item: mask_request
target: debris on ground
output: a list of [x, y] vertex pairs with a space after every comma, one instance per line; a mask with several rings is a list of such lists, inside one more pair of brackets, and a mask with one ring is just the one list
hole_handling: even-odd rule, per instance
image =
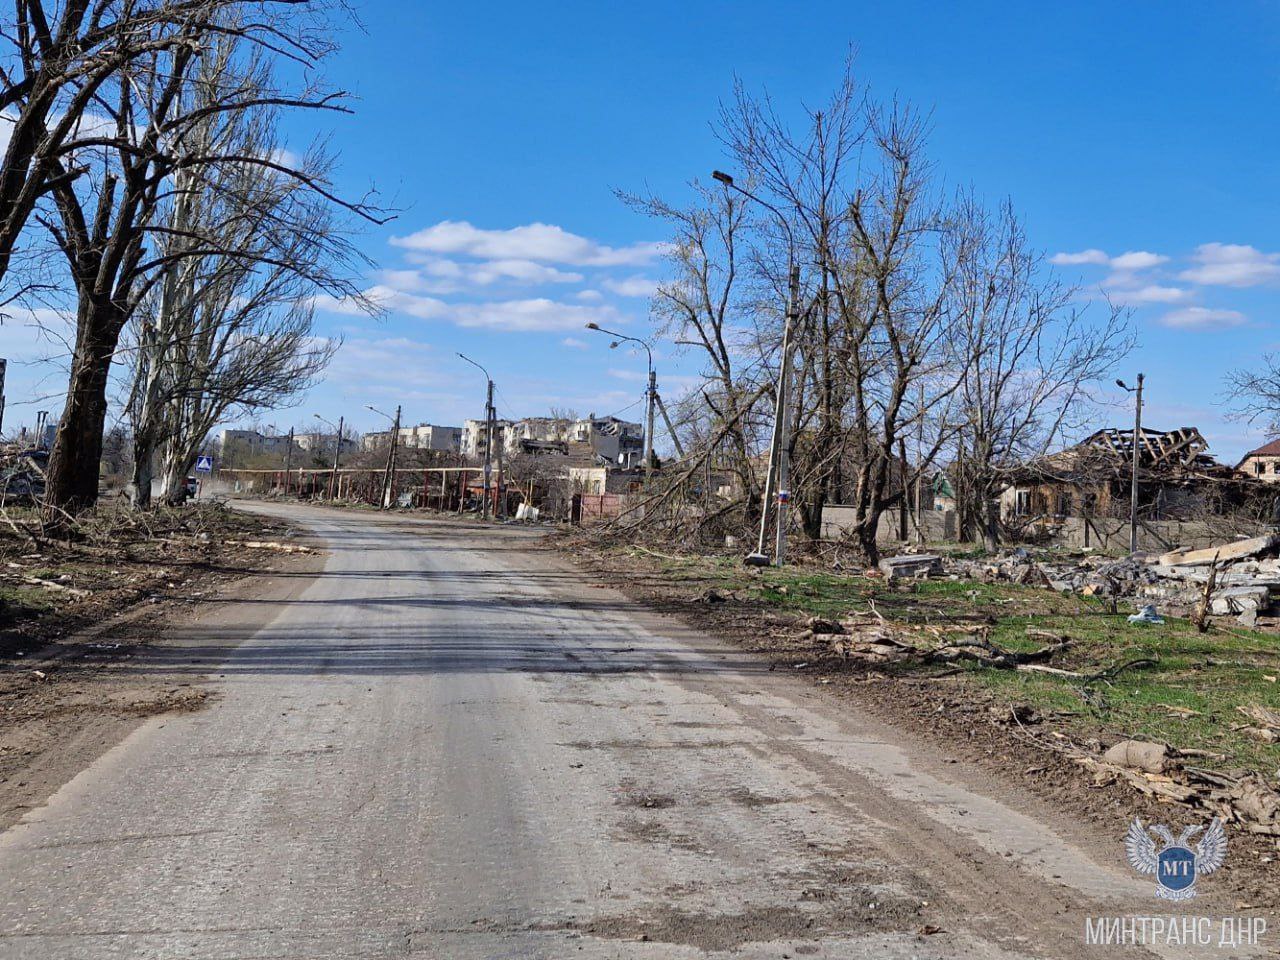
[[292, 554], [296, 553], [303, 554], [313, 552], [311, 548], [301, 544], [292, 544], [270, 541], [248, 540], [244, 541], [236, 540], [229, 540], [224, 542], [229, 546], [240, 546], [250, 549], [262, 549]]
[[882, 558], [878, 564], [879, 569], [890, 581], [898, 579], [921, 579], [943, 574], [943, 565], [941, 557], [927, 554], [909, 555]]
[[1077, 748], [1067, 748], [1077, 763], [1092, 772], [1096, 783], [1123, 781], [1150, 797], [1203, 810], [1250, 833], [1280, 838], [1280, 793], [1257, 773], [1241, 771], [1220, 772], [1191, 763], [1206, 755], [1200, 751], [1179, 751], [1166, 744], [1126, 739], [1113, 745], [1099, 757]]
[[1128, 616], [1126, 621], [1132, 624], [1142, 624], [1161, 625], [1165, 622], [1158, 614], [1155, 606], [1151, 604], [1142, 605], [1138, 613]]
[[1153, 604], [1163, 612], [1190, 616], [1198, 625], [1207, 624], [1208, 616], [1235, 617], [1245, 626], [1255, 626], [1258, 616], [1280, 610], [1280, 534], [1232, 541], [1203, 549], [1174, 550], [1155, 557], [1140, 553], [1118, 559], [1091, 553], [1072, 555], [1050, 550], [1031, 552], [1021, 546], [998, 558], [946, 558], [941, 573], [952, 578], [1039, 586], [1059, 592], [1129, 602], [1140, 609]]

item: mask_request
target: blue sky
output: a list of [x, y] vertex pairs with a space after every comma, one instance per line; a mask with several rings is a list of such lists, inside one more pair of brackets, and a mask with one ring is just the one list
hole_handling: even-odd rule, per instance
[[[460, 349], [489, 366], [497, 382], [501, 415], [544, 415], [553, 404], [582, 412], [638, 414], [644, 363], [581, 327], [589, 318], [647, 335], [647, 291], [662, 269], [652, 246], [663, 234], [614, 198], [613, 189], [649, 189], [680, 201], [690, 177], [706, 175], [722, 158], [708, 124], [736, 77], [771, 94], [781, 111], [824, 100], [853, 44], [860, 78], [880, 97], [897, 95], [933, 111], [932, 156], [948, 183], [973, 187], [992, 202], [1011, 197], [1046, 254], [1077, 254], [1059, 268], [1095, 293], [1102, 287], [1134, 305], [1141, 346], [1120, 374], [1147, 373], [1152, 426], [1200, 425], [1218, 455], [1230, 459], [1262, 438], [1243, 425], [1223, 421], [1222, 374], [1280, 343], [1274, 312], [1280, 287], [1280, 7], [1270, 3], [796, 3], [528, 3], [446, 4], [381, 0], [362, 5], [363, 31], [344, 29], [344, 50], [330, 66], [330, 78], [359, 97], [356, 115], [325, 126], [342, 155], [342, 183], [353, 194], [373, 183], [402, 213], [392, 224], [365, 232], [360, 245], [381, 267], [367, 282], [385, 289], [390, 312], [381, 322], [327, 310], [320, 324], [347, 342], [325, 381], [297, 408], [261, 418], [282, 427], [344, 412], [368, 430], [378, 422], [364, 407], [404, 405], [406, 420], [454, 423], [480, 414], [484, 381], [454, 355]], [[693, 382], [690, 362], [664, 355], [659, 365], [669, 397]], [[312, 118], [296, 121], [290, 133], [299, 145], [317, 129]]]

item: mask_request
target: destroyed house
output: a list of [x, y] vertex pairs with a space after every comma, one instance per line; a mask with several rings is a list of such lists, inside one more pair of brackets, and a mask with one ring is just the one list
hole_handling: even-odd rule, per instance
[[[1110, 428], [1098, 431], [1071, 448], [1025, 463], [1010, 473], [1010, 483], [1000, 496], [1002, 518], [1026, 522], [1074, 517], [1124, 517], [1128, 516], [1134, 457], [1134, 430]], [[1220, 463], [1207, 453], [1208, 443], [1195, 427], [1183, 427], [1172, 430], [1143, 429], [1138, 440], [1138, 510], [1144, 519], [1187, 519], [1222, 512], [1247, 500], [1253, 480], [1233, 467]]]

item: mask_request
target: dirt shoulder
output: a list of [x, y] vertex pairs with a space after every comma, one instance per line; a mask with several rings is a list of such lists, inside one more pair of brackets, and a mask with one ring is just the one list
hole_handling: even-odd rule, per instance
[[[1280, 673], [1280, 637], [1220, 630], [1203, 639], [1175, 621], [1162, 633], [1147, 632], [1089, 600], [1014, 585], [956, 581], [890, 585], [869, 577], [802, 570], [749, 570], [731, 558], [674, 557], [632, 548], [605, 549], [552, 540], [572, 561], [634, 599], [768, 659], [773, 667], [804, 675], [833, 696], [852, 699], [875, 716], [941, 750], [954, 761], [955, 779], [1028, 797], [1092, 829], [1113, 847], [1117, 823], [1138, 815], [1146, 822], [1194, 825], [1217, 813], [1203, 803], [1185, 805], [1135, 789], [1132, 781], [1078, 761], [1128, 737], [1157, 740], [1192, 751], [1192, 763], [1240, 774], [1247, 770], [1277, 785], [1280, 749], [1241, 733], [1236, 700], [1275, 705], [1275, 683], [1264, 678]], [[855, 611], [866, 617], [871, 606], [890, 623], [899, 619], [929, 628], [979, 628], [1006, 649], [1023, 651], [1045, 646], [1047, 635], [1072, 636], [1073, 644], [1052, 660], [1054, 667], [1078, 675], [1106, 665], [1152, 658], [1156, 664], [1087, 686], [1068, 676], [986, 669], [970, 663], [914, 665], [875, 664], [841, 655], [828, 637], [804, 629], [814, 615], [833, 618]], [[1280, 909], [1276, 880], [1280, 840], [1251, 834], [1238, 822], [1229, 826], [1230, 857], [1213, 882], [1230, 890], [1239, 909]], [[1156, 775], [1145, 782], [1161, 790], [1171, 778]]]
[[[279, 521], [211, 506], [195, 506], [132, 522], [107, 514], [101, 529], [77, 543], [36, 542], [11, 529], [0, 545], [0, 595], [4, 620], [0, 636], [0, 830], [12, 825], [151, 716], [198, 710], [212, 697], [207, 672], [214, 665], [182, 654], [184, 628], [195, 623], [220, 625], [231, 616], [251, 615], [265, 623], [275, 614], [271, 600], [284, 601], [301, 591], [323, 563], [322, 552]], [[222, 598], [253, 596], [268, 602], [229, 611], [220, 605]], [[229, 636], [261, 625], [226, 623]]]

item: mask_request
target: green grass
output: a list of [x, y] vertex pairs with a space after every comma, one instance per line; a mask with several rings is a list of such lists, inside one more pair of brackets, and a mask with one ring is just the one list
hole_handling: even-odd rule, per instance
[[1008, 703], [1029, 704], [1081, 738], [1105, 733], [1161, 739], [1181, 749], [1200, 749], [1222, 754], [1225, 759], [1208, 763], [1221, 767], [1244, 766], [1273, 773], [1280, 764], [1280, 747], [1259, 741], [1233, 728], [1249, 723], [1236, 707], [1258, 705], [1280, 711], [1280, 634], [1245, 629], [1229, 619], [1218, 624], [1207, 634], [1199, 634], [1187, 620], [1169, 617], [1163, 626], [1128, 624], [1125, 606], [1112, 615], [1099, 600], [1011, 584], [939, 579], [890, 586], [883, 579], [800, 568], [746, 569], [737, 558], [694, 558], [671, 560], [648, 558], [665, 578], [699, 589], [714, 588], [766, 609], [836, 618], [869, 609], [869, 600], [886, 619], [909, 623], [967, 626], [975, 616], [993, 618], [989, 639], [1007, 650], [1028, 651], [1044, 646], [1045, 638], [1027, 635], [1030, 628], [1071, 639], [1073, 646], [1053, 659], [1052, 666], [1088, 675], [1138, 659], [1154, 659], [1155, 665], [1126, 669], [1110, 680], [1085, 683], [1077, 678], [973, 666], [963, 676]]

